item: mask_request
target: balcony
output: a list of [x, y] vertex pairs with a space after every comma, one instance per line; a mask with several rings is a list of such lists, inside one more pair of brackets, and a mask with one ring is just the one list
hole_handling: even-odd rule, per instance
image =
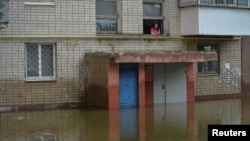
[[199, 35], [216, 36], [245, 36], [250, 35], [250, 0], [179, 0], [179, 5], [181, 16], [181, 35], [186, 36], [195, 36]]

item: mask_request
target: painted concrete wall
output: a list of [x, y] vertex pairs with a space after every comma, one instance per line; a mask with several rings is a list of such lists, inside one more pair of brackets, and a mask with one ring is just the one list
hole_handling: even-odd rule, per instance
[[242, 49], [241, 51], [241, 55], [242, 63], [241, 61], [242, 67], [242, 91], [244, 95], [250, 95], [249, 90], [250, 92], [250, 64], [249, 62], [250, 58], [249, 53], [250, 55], [250, 38], [248, 35], [247, 37], [243, 37], [241, 41], [241, 45]]
[[88, 67], [88, 71], [86, 87], [87, 87], [86, 100], [86, 106], [91, 107], [99, 107], [103, 108], [104, 107], [108, 107], [109, 103], [108, 102], [108, 64], [102, 63], [91, 63], [87, 65]]
[[245, 9], [239, 9], [211, 7], [187, 7], [181, 9], [181, 34], [184, 35], [223, 35], [227, 36], [231, 35], [234, 36], [249, 35], [250, 33], [250, 27], [248, 23], [250, 22], [250, 14], [249, 10]]

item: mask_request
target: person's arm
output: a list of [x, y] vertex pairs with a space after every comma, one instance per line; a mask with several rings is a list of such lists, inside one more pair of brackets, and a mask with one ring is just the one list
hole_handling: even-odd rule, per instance
[[153, 29], [155, 28], [151, 28], [150, 32], [152, 35], [156, 35], [157, 34], [156, 30]]
[[161, 32], [160, 27], [156, 32], [157, 35], [161, 34]]

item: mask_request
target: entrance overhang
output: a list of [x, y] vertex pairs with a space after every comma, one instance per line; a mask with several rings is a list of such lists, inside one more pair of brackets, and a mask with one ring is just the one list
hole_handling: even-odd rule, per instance
[[140, 53], [135, 52], [133, 53], [87, 53], [85, 56], [85, 62], [89, 63], [94, 62], [98, 62], [117, 63], [162, 63], [181, 62], [197, 62], [214, 61], [218, 60], [218, 56], [216, 52], [165, 52], [161, 51], [163, 52]]
[[218, 59], [217, 53], [213, 52], [208, 53], [202, 52], [159, 52], [143, 53], [139, 53], [133, 52], [135, 53], [85, 53], [85, 60], [87, 72], [86, 81], [86, 91], [85, 98], [87, 107], [105, 107], [111, 109], [120, 107], [120, 103], [119, 99], [120, 95], [120, 71], [119, 73], [120, 63], [138, 63], [138, 103], [139, 107], [144, 107], [147, 105], [152, 105], [153, 101], [153, 93], [149, 93], [153, 88], [153, 83], [148, 83], [152, 81], [153, 77], [152, 75], [153, 71], [150, 67], [146, 67], [146, 63], [165, 63], [182, 62], [186, 63], [187, 102], [194, 102], [195, 98], [194, 94], [195, 90], [195, 81], [194, 66], [196, 62], [211, 61]]

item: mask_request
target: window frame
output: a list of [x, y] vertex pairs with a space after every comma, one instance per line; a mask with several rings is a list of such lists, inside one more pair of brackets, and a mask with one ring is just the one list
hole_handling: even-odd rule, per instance
[[24, 5], [29, 6], [55, 6], [56, 4], [56, 0], [51, 0], [51, 2], [48, 2], [44, 1], [46, 2], [41, 1], [37, 0], [39, 1], [33, 0], [25, 0], [24, 3]]
[[[160, 20], [160, 22], [161, 22], [159, 26], [160, 26], [161, 30], [161, 34], [160, 35], [164, 34], [165, 29], [164, 28], [164, 24], [165, 26], [164, 22], [165, 18], [164, 15], [164, 11], [163, 6], [164, 8], [164, 2], [166, 1], [162, 0], [153, 0], [155, 1], [151, 0], [143, 0], [143, 8], [144, 6], [144, 4], [160, 4], [161, 6], [161, 15], [159, 16], [144, 16], [144, 8], [143, 10], [143, 30], [144, 28], [144, 21], [148, 20], [157, 21], [158, 21], [158, 25]], [[143, 34], [148, 34], [144, 32], [143, 32]]]
[[[52, 81], [56, 80], [56, 43], [25, 43], [25, 81]], [[53, 45], [53, 74], [55, 75], [51, 76], [42, 76], [42, 61], [41, 59], [42, 53], [41, 51], [42, 45]], [[39, 76], [34, 76], [36, 77], [32, 76], [33, 77], [28, 76], [27, 71], [28, 73], [27, 69], [28, 70], [27, 66], [28, 62], [28, 59], [27, 54], [28, 56], [27, 47], [29, 45], [33, 45], [31, 44], [39, 46], [38, 47], [38, 62], [39, 62], [38, 66]]]
[[250, 1], [248, 0], [247, 1], [247, 5], [240, 5], [239, 1], [238, 3], [239, 0], [232, 0], [233, 3], [228, 3], [228, 0], [221, 0], [222, 2], [223, 3], [219, 3], [218, 0], [198, 0], [198, 4], [201, 5], [207, 5], [220, 6], [235, 7], [243, 8], [247, 7], [246, 8], [250, 6]]
[[[112, 31], [107, 31], [97, 30], [97, 25], [96, 28], [96, 33], [99, 34], [115, 34], [120, 33], [120, 18], [119, 13], [120, 13], [119, 11], [121, 3], [120, 0], [108, 0], [111, 1], [115, 1], [116, 3], [116, 14], [111, 15], [110, 13], [110, 15], [106, 14], [97, 14], [97, 11], [96, 14], [96, 22], [99, 19], [115, 20], [116, 20], [116, 30], [114, 31], [110, 30]], [[97, 6], [97, 1], [96, 3], [96, 8]]]
[[[219, 43], [198, 43], [197, 48], [198, 52], [199, 51], [207, 52], [203, 49], [205, 48], [202, 49], [204, 50], [200, 50], [200, 48], [204, 47], [204, 46], [211, 45], [212, 47], [212, 52], [216, 52], [218, 56], [218, 60], [216, 61], [212, 61], [198, 62], [197, 65], [197, 73], [199, 76], [210, 75], [219, 75], [220, 73], [220, 49]], [[217, 69], [215, 73], [209, 73], [208, 70], [205, 70], [204, 74], [203, 72], [200, 72], [199, 67], [200, 65], [204, 65], [206, 63], [212, 63], [215, 62], [217, 63]], [[203, 67], [202, 70], [204, 69]]]
[[240, 5], [239, 0], [237, 0], [238, 4], [237, 2], [238, 7], [245, 8], [249, 8], [250, 4], [250, 0], [247, 0], [247, 5]]

